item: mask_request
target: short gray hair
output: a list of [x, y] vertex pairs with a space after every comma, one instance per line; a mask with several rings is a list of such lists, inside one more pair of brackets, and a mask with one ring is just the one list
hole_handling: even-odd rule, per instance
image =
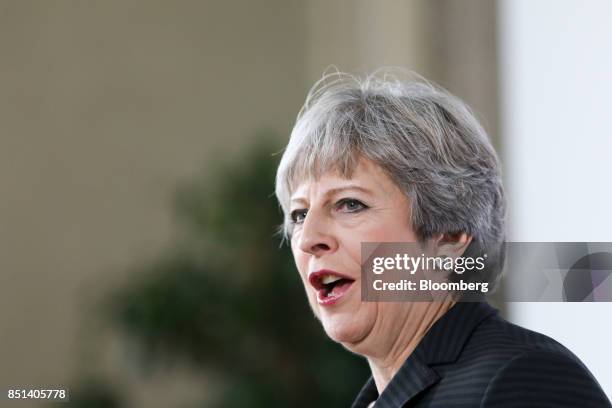
[[339, 72], [324, 75], [311, 89], [299, 114], [278, 168], [276, 178], [276, 195], [284, 214], [281, 230], [285, 239], [291, 237], [290, 197], [299, 182], [310, 176], [316, 179], [329, 170], [338, 170], [343, 177], [350, 178], [360, 158], [366, 158], [379, 165], [411, 201], [412, 226], [420, 240], [424, 241], [440, 233], [466, 233], [474, 237], [464, 256], [481, 256], [487, 253], [487, 281], [494, 285], [503, 266], [505, 231], [505, 203], [499, 159], [484, 130], [466, 104], [440, 87], [413, 75], [397, 74], [394, 70], [382, 69], [362, 78]]

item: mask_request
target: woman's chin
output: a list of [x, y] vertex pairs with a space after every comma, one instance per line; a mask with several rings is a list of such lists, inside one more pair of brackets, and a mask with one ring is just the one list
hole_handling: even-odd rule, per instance
[[369, 331], [364, 323], [356, 319], [354, 315], [348, 314], [344, 316], [340, 315], [326, 316], [322, 316], [322, 324], [327, 335], [333, 340], [339, 343], [348, 344], [358, 343], [366, 336]]

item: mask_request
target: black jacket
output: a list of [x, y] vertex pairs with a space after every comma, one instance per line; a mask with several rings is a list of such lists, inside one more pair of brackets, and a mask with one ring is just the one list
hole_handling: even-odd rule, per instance
[[374, 381], [371, 377], [360, 392], [353, 404], [353, 408], [365, 408], [376, 399], [375, 408], [400, 407], [480, 407], [484, 408], [553, 407], [612, 407], [607, 397], [593, 376], [578, 358], [561, 344], [546, 336], [512, 324], [500, 317], [495, 309], [484, 302], [465, 302], [456, 304], [432, 326], [414, 351], [407, 359], [379, 397]]

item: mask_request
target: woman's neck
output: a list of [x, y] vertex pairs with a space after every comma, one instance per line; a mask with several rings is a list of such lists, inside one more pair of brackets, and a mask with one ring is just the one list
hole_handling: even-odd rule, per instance
[[390, 336], [379, 341], [375, 352], [366, 356], [378, 391], [380, 395], [405, 361], [410, 356], [432, 325], [454, 305], [455, 301], [448, 299], [443, 302], [416, 302], [409, 304], [408, 318], [404, 319], [403, 325]]

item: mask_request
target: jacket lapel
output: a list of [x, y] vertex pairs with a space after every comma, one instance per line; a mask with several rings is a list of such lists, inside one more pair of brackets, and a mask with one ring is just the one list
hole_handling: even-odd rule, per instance
[[435, 383], [439, 381], [439, 375], [424, 362], [421, 354], [413, 352], [393, 378], [380, 396], [375, 404], [376, 408], [382, 408], [401, 407], [418, 394]]

